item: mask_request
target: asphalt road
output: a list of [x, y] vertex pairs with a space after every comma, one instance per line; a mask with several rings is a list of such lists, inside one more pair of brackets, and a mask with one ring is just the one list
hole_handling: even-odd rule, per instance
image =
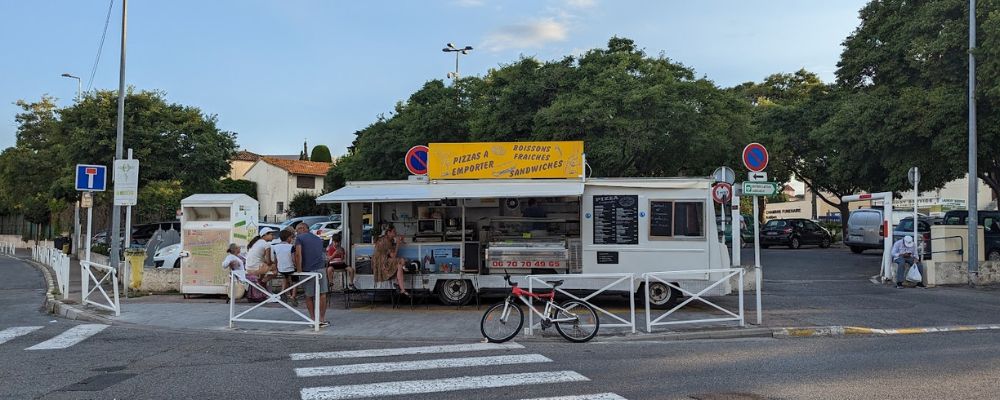
[[[0, 267], [6, 278], [0, 284], [0, 342], [12, 327], [42, 327], [0, 343], [0, 399], [37, 399], [336, 398], [481, 399], [522, 399], [600, 394], [606, 399], [903, 398], [994, 398], [1000, 388], [995, 377], [1000, 373], [1000, 334], [986, 332], [878, 337], [794, 339], [757, 339], [672, 342], [610, 342], [573, 345], [559, 339], [520, 341], [507, 348], [485, 348], [467, 341], [430, 341], [405, 336], [387, 341], [347, 341], [324, 337], [287, 337], [247, 333], [177, 331], [130, 326], [112, 326], [88, 335], [79, 334], [55, 343], [51, 340], [86, 325], [57, 319], [39, 313], [42, 296], [41, 275], [25, 264], [0, 257]], [[446, 345], [471, 345], [452, 353], [436, 347], [430, 354], [377, 355], [374, 350]], [[859, 271], [830, 272], [832, 279], [863, 273]], [[794, 256], [811, 260], [810, 250], [797, 250]], [[791, 277], [796, 273], [791, 263], [783, 273]], [[74, 338], [81, 340], [59, 349]], [[360, 354], [341, 353], [364, 349]], [[47, 349], [27, 350], [41, 345]]]

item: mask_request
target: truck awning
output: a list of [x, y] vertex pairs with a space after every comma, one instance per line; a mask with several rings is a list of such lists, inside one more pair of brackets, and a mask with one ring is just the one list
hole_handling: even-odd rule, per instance
[[349, 182], [345, 187], [317, 198], [316, 203], [434, 201], [445, 199], [474, 198], [529, 197], [557, 197], [582, 195], [584, 186], [583, 182], [577, 181], [547, 180], [479, 180], [475, 181], [436, 181], [426, 182], [392, 181]]

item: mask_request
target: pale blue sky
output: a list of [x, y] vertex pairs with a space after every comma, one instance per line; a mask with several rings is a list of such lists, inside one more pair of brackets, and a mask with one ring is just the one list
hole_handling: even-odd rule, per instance
[[[454, 67], [454, 56], [440, 52], [446, 42], [477, 48], [460, 62], [462, 75], [483, 75], [489, 68], [516, 60], [521, 54], [549, 61], [604, 45], [612, 35], [631, 38], [651, 55], [662, 53], [725, 87], [748, 81], [758, 81], [771, 73], [810, 69], [830, 81], [841, 50], [840, 42], [858, 25], [857, 12], [866, 2], [859, 0], [715, 0], [691, 1], [553, 0], [517, 1], [467, 0], [415, 1], [287, 1], [265, 0], [225, 1], [133, 1], [129, 4], [127, 83], [141, 89], [166, 90], [169, 101], [196, 106], [219, 117], [220, 128], [237, 132], [240, 146], [263, 154], [295, 154], [306, 138], [310, 145], [327, 144], [335, 154], [343, 154], [357, 132], [430, 79], [443, 79]], [[72, 102], [76, 89], [75, 80], [59, 77], [64, 71], [83, 77], [85, 91], [110, 1], [102, 0], [60, 0], [38, 1], [0, 0], [0, 118], [0, 149], [14, 144], [16, 107], [12, 103], [18, 99], [36, 100], [45, 93], [55, 96], [63, 106]], [[115, 0], [107, 38], [93, 88], [117, 88], [121, 0]]]

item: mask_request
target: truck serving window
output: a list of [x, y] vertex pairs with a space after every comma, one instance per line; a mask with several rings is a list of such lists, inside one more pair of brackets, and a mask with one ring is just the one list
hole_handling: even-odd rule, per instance
[[650, 200], [650, 206], [649, 235], [651, 240], [662, 240], [674, 238], [691, 238], [704, 237], [704, 202], [696, 201], [680, 201]]

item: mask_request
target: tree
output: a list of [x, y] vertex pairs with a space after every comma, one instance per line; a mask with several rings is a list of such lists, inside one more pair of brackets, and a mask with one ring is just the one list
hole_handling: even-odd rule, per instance
[[[66, 108], [57, 108], [51, 98], [43, 96], [38, 102], [17, 101], [22, 110], [15, 119], [18, 125], [16, 145], [0, 154], [0, 184], [13, 192], [8, 199], [18, 211], [42, 209], [31, 204], [32, 199], [55, 199], [64, 207], [76, 199], [73, 180], [75, 164], [111, 165], [114, 156], [117, 91], [98, 90], [89, 93], [80, 101]], [[212, 191], [218, 184], [219, 178], [229, 173], [228, 161], [236, 151], [235, 134], [218, 129], [215, 115], [205, 115], [199, 108], [166, 102], [163, 92], [153, 91], [134, 92], [131, 88], [126, 95], [124, 147], [134, 149], [134, 155], [142, 164], [139, 180], [140, 188], [157, 181], [178, 181], [187, 193]], [[50, 204], [49, 209], [60, 207]]]
[[257, 184], [258, 183], [243, 179], [235, 180], [228, 178], [225, 178], [219, 181], [218, 189], [214, 192], [221, 193], [238, 193], [245, 194], [257, 200]]
[[291, 216], [327, 215], [330, 214], [330, 210], [326, 204], [317, 204], [316, 201], [317, 196], [309, 192], [300, 192], [296, 194], [288, 205], [288, 210]]
[[331, 153], [329, 149], [326, 145], [318, 145], [313, 147], [312, 151], [310, 154], [309, 159], [310, 161], [331, 163], [333, 162]]
[[[941, 180], [965, 175], [968, 143], [967, 136], [968, 2], [963, 0], [914, 1], [899, 0], [872, 1], [860, 11], [861, 24], [845, 41], [837, 72], [838, 84], [853, 95], [846, 112], [862, 113], [873, 121], [855, 121], [866, 126], [865, 137], [871, 140], [891, 142], [895, 151], [881, 153], [884, 166], [890, 169], [886, 183], [886, 189], [895, 190], [907, 187], [905, 172], [912, 165], [920, 166], [922, 174], [921, 187], [935, 188]], [[977, 6], [977, 67], [981, 71], [977, 81], [978, 134], [979, 140], [978, 177], [991, 187], [995, 195], [1000, 195], [1000, 78], [1000, 52], [996, 45], [1000, 43], [1000, 0], [980, 0]], [[858, 105], [873, 107], [881, 112], [867, 112]], [[843, 126], [851, 124], [846, 115], [838, 122]]]

